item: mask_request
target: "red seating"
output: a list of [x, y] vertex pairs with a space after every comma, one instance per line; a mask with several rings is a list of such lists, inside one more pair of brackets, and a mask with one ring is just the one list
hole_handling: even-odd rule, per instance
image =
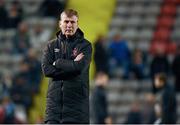
[[172, 53], [174, 52], [176, 47], [175, 46], [174, 44], [169, 44], [170, 39], [171, 29], [174, 23], [176, 12], [177, 7], [177, 2], [180, 1], [180, 0], [164, 0], [164, 3], [162, 5], [160, 15], [157, 21], [156, 29], [153, 36], [151, 45], [150, 50], [151, 53], [154, 54], [157, 52], [157, 49], [161, 49], [167, 53]]
[[177, 44], [176, 46], [175, 42], [170, 42], [169, 44], [168, 42], [167, 49], [167, 53], [170, 54], [175, 54], [177, 49]]
[[4, 123], [5, 115], [5, 111], [3, 107], [0, 107], [0, 124], [3, 124]]
[[154, 39], [152, 40], [156, 40], [155, 41], [157, 40], [162, 41], [167, 41], [170, 35], [170, 30], [166, 28], [159, 28], [161, 29], [157, 29], [154, 33]]
[[160, 50], [163, 51], [167, 54], [175, 54], [177, 50], [177, 46], [175, 42], [171, 42], [167, 41], [166, 42], [162, 41], [152, 41], [151, 44], [150, 49], [150, 53], [154, 55], [155, 54], [157, 53], [158, 49], [162, 49]]
[[163, 16], [161, 17], [160, 17], [157, 24], [157, 28], [164, 27], [169, 28], [173, 25], [174, 21], [174, 18], [173, 18], [169, 16]]
[[161, 14], [163, 15], [167, 15], [172, 16], [176, 14], [176, 6], [177, 5], [173, 4], [168, 5], [170, 4], [165, 4], [161, 9]]
[[166, 52], [167, 48], [166, 50], [167, 46], [167, 42], [157, 41], [153, 41], [151, 44], [150, 48], [150, 52], [152, 55], [156, 54], [159, 49], [162, 49], [160, 50]]
[[165, 3], [172, 4], [180, 4], [180, 0], [165, 0]]

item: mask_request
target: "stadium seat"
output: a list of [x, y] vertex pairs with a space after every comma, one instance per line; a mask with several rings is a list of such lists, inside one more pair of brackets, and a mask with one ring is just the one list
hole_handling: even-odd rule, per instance
[[127, 21], [127, 26], [130, 27], [136, 27], [140, 25], [141, 25], [141, 23], [142, 21], [140, 16], [131, 16]]
[[144, 28], [145, 27], [154, 28], [156, 24], [157, 19], [155, 15], [149, 15], [145, 17], [142, 19], [142, 21], [141, 26], [142, 24]]
[[119, 6], [118, 6], [115, 12], [118, 16], [127, 16], [129, 14], [130, 10], [129, 6], [123, 5], [125, 6], [121, 5]]
[[169, 16], [164, 16], [160, 17], [157, 23], [157, 28], [160, 27], [164, 27], [169, 28], [173, 25], [174, 21], [174, 18], [173, 18]]
[[132, 28], [128, 28], [123, 32], [122, 33], [122, 37], [128, 41], [129, 40], [133, 40], [137, 38], [138, 33], [136, 29]]
[[135, 6], [131, 7], [130, 12], [131, 10], [131, 15], [142, 15], [144, 11], [145, 8], [144, 7], [142, 4], [138, 4]]
[[161, 9], [161, 13], [165, 15], [172, 16], [174, 16], [176, 13], [176, 5], [172, 4], [168, 5], [170, 4], [168, 4], [164, 5]]
[[158, 15], [160, 12], [160, 6], [156, 4], [150, 4], [150, 5], [145, 8], [147, 9], [144, 9], [144, 13], [147, 15]]
[[175, 28], [175, 31], [174, 29], [171, 35], [172, 40], [175, 41], [179, 41], [180, 39], [180, 28]]
[[167, 44], [167, 42], [159, 41], [152, 41], [150, 48], [151, 49], [149, 49], [151, 54], [154, 55], [156, 54], [158, 49], [161, 48], [161, 51], [162, 49], [165, 53], [167, 49], [166, 50]]
[[160, 28], [158, 29], [154, 32], [154, 36], [153, 40], [167, 41], [170, 35], [170, 30], [166, 28]]
[[174, 42], [169, 42], [169, 44], [167, 46], [167, 53], [170, 54], [174, 55], [176, 53], [177, 47], [176, 43]]
[[150, 39], [151, 39], [153, 34], [153, 30], [149, 28], [145, 28], [141, 30], [138, 35], [139, 40], [141, 41], [145, 40], [146, 41], [150, 41]]

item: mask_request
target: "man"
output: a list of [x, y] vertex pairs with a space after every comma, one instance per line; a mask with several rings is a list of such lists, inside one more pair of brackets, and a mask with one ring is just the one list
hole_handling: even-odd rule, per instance
[[175, 80], [175, 86], [176, 92], [180, 93], [180, 64], [179, 66], [180, 62], [180, 43], [177, 47], [177, 52], [173, 60], [172, 65], [172, 69]]
[[111, 124], [112, 122], [112, 120], [108, 113], [108, 104], [106, 95], [106, 91], [105, 89], [108, 83], [108, 76], [102, 72], [98, 72], [100, 73], [97, 73], [95, 81], [96, 86], [95, 86], [92, 96], [92, 101], [94, 117], [94, 123], [97, 124]]
[[69, 9], [61, 12], [59, 24], [60, 30], [57, 34], [57, 38], [53, 40], [49, 43], [44, 51], [42, 62], [42, 69], [46, 77], [50, 77], [51, 78], [49, 83], [47, 95], [46, 115], [45, 119], [45, 123], [52, 124], [69, 123], [67, 124], [76, 123], [82, 123], [86, 124], [89, 123], [89, 68], [91, 57], [92, 51], [92, 47], [90, 43], [85, 39], [82, 31], [78, 27], [78, 14], [75, 10]]
[[123, 79], [127, 79], [129, 78], [130, 68], [130, 60], [131, 54], [128, 46], [127, 41], [121, 38], [120, 34], [116, 33], [113, 37], [113, 38], [109, 45], [110, 59], [110, 75], [113, 77], [119, 77], [117, 78], [122, 77]]
[[[153, 82], [155, 75], [159, 73], [163, 73], [167, 75], [169, 74], [170, 68], [170, 63], [164, 49], [159, 47], [158, 49], [157, 47], [157, 51], [156, 53], [153, 57], [151, 62], [150, 63], [150, 75]], [[152, 84], [152, 92], [155, 94], [157, 91], [157, 89], [154, 85], [156, 84]]]
[[175, 92], [173, 87], [168, 84], [167, 85], [167, 80], [165, 75], [163, 73], [159, 73], [155, 75], [155, 87], [159, 89], [160, 89], [159, 94], [159, 96], [157, 93], [157, 100], [159, 101], [158, 112], [157, 109], [157, 103], [156, 106], [156, 112], [161, 119], [161, 123], [164, 124], [174, 124], [176, 123], [177, 115], [177, 111], [176, 113], [177, 108]]
[[96, 67], [96, 73], [101, 72], [103, 72], [109, 74], [109, 67], [108, 60], [109, 62], [109, 57], [107, 49], [105, 45], [106, 39], [103, 35], [99, 35], [96, 41], [95, 40], [94, 48], [95, 52], [94, 50], [94, 59]]

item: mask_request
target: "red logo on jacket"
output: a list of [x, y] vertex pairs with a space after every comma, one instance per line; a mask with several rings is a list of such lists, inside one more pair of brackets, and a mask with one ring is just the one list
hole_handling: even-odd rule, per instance
[[74, 48], [73, 51], [73, 55], [75, 58], [78, 54], [78, 52], [77, 48]]

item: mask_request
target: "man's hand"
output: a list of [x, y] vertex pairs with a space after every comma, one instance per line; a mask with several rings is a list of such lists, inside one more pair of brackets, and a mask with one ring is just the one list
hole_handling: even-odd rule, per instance
[[78, 54], [76, 58], [75, 57], [74, 61], [79, 61], [84, 57], [83, 53], [79, 53], [81, 54]]

